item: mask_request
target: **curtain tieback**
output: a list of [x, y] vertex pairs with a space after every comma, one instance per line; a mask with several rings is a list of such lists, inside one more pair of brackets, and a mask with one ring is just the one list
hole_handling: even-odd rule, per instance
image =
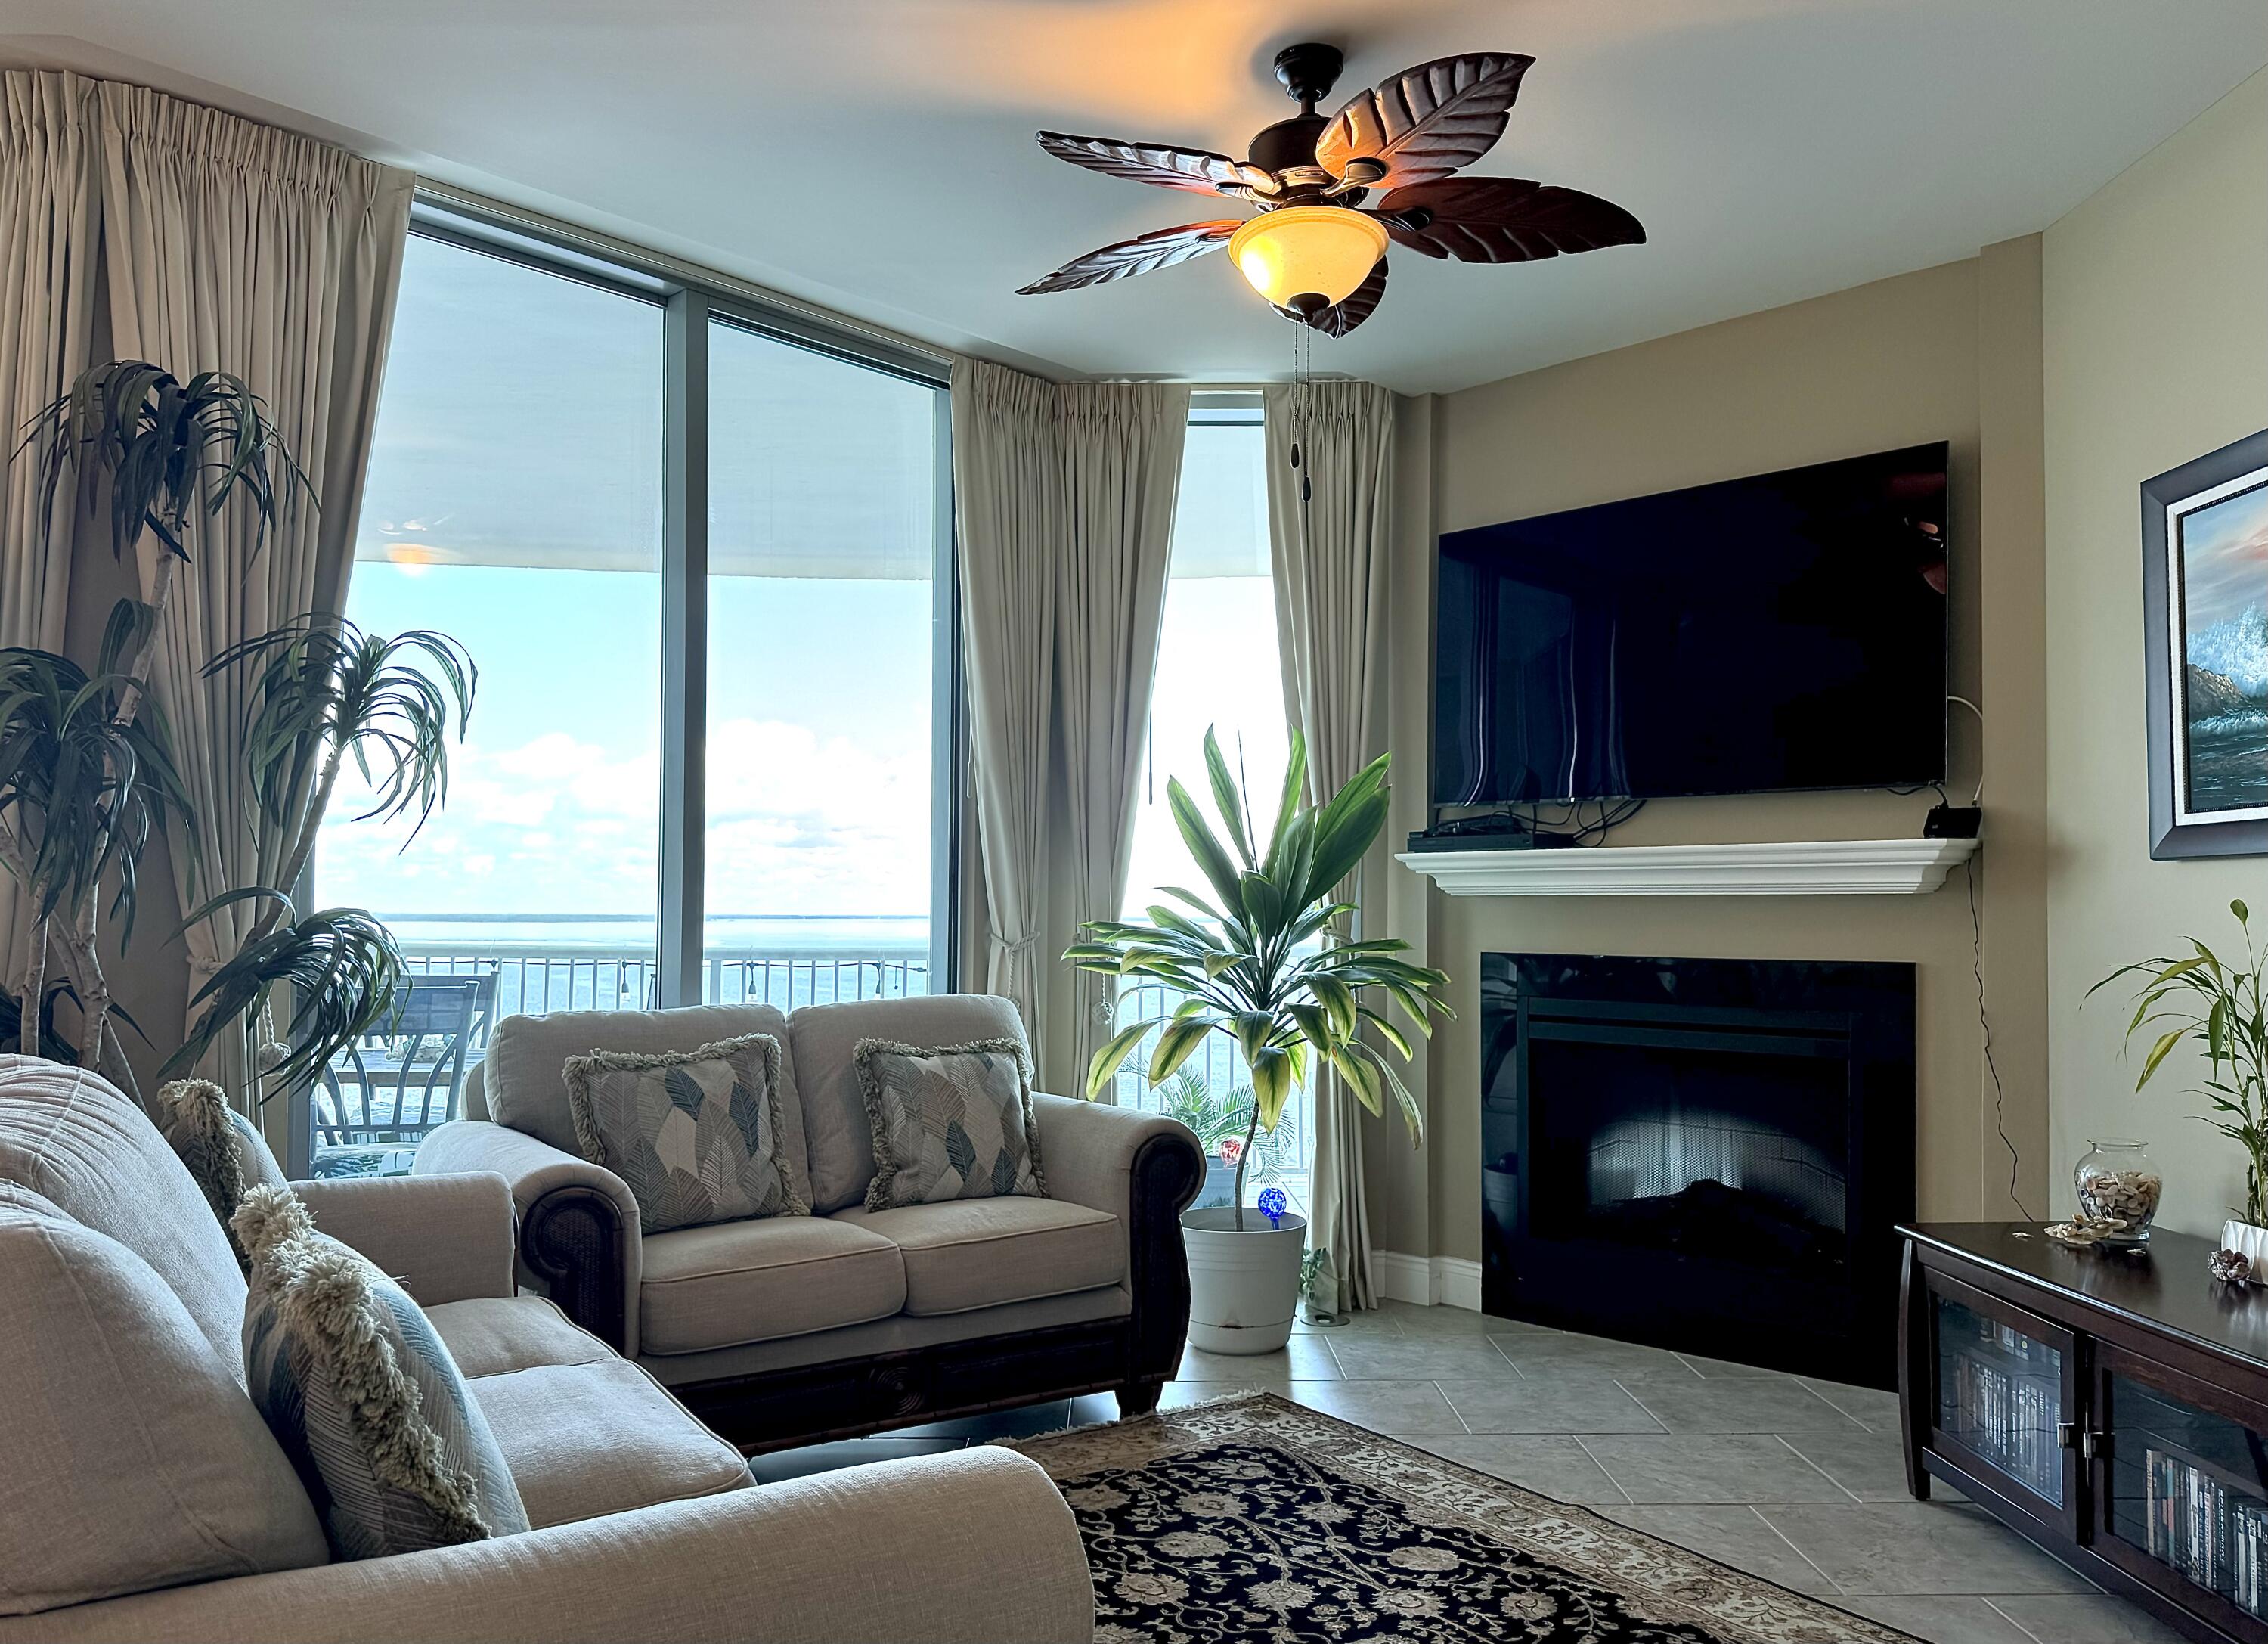
[[995, 951], [1007, 959], [1012, 968], [1020, 969], [1030, 962], [1042, 938], [1038, 932], [1019, 936], [1011, 936], [995, 931], [990, 937]]

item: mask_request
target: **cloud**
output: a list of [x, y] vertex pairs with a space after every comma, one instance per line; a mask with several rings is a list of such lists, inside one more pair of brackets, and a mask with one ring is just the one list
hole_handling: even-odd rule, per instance
[[[394, 854], [403, 830], [350, 822], [357, 799], [343, 782], [319, 853], [320, 888], [326, 900], [357, 902], [384, 915], [443, 912], [650, 913], [655, 898], [659, 807], [659, 753], [606, 748], [557, 729], [504, 747], [472, 740], [453, 753], [450, 800], [404, 855]], [[926, 725], [912, 742], [919, 756], [893, 759], [856, 741], [777, 719], [735, 717], [712, 724], [708, 751], [707, 903], [711, 915], [923, 916], [928, 909], [931, 798]]]

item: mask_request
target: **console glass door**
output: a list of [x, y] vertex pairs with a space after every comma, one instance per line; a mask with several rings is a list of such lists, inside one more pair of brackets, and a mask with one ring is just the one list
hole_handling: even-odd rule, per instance
[[2098, 1484], [2102, 1502], [2100, 1546], [2131, 1568], [2137, 1555], [2167, 1567], [2249, 1617], [2268, 1617], [2268, 1436], [2259, 1428], [2162, 1384], [2183, 1378], [2151, 1375], [2112, 1350], [2105, 1350], [2099, 1391]]
[[2075, 1461], [2078, 1392], [2076, 1338], [2056, 1325], [1989, 1298], [1940, 1273], [1929, 1277], [1932, 1332], [1931, 1444], [2035, 1515], [2078, 1538], [2084, 1524], [2078, 1509], [2080, 1475]]

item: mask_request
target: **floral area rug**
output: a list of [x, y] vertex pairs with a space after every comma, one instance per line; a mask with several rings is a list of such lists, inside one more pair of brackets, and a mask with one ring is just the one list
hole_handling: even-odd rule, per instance
[[1123, 1422], [1013, 1442], [1055, 1478], [1079, 1522], [1097, 1593], [1097, 1644], [1912, 1644], [1909, 1637], [1618, 1525], [1263, 1392], [1253, 1392]]

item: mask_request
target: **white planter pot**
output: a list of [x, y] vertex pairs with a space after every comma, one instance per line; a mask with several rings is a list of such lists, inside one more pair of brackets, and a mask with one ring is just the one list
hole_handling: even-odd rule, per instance
[[1188, 1344], [1205, 1352], [1245, 1355], [1267, 1353], [1284, 1348], [1292, 1330], [1307, 1223], [1303, 1216], [1287, 1212], [1275, 1227], [1255, 1207], [1243, 1210], [1244, 1229], [1238, 1232], [1233, 1206], [1186, 1211], [1181, 1219], [1192, 1291]]
[[2232, 1218], [2225, 1222], [2220, 1241], [2221, 1248], [2237, 1250], [2245, 1256], [2251, 1264], [2251, 1283], [2268, 1283], [2268, 1230]]

